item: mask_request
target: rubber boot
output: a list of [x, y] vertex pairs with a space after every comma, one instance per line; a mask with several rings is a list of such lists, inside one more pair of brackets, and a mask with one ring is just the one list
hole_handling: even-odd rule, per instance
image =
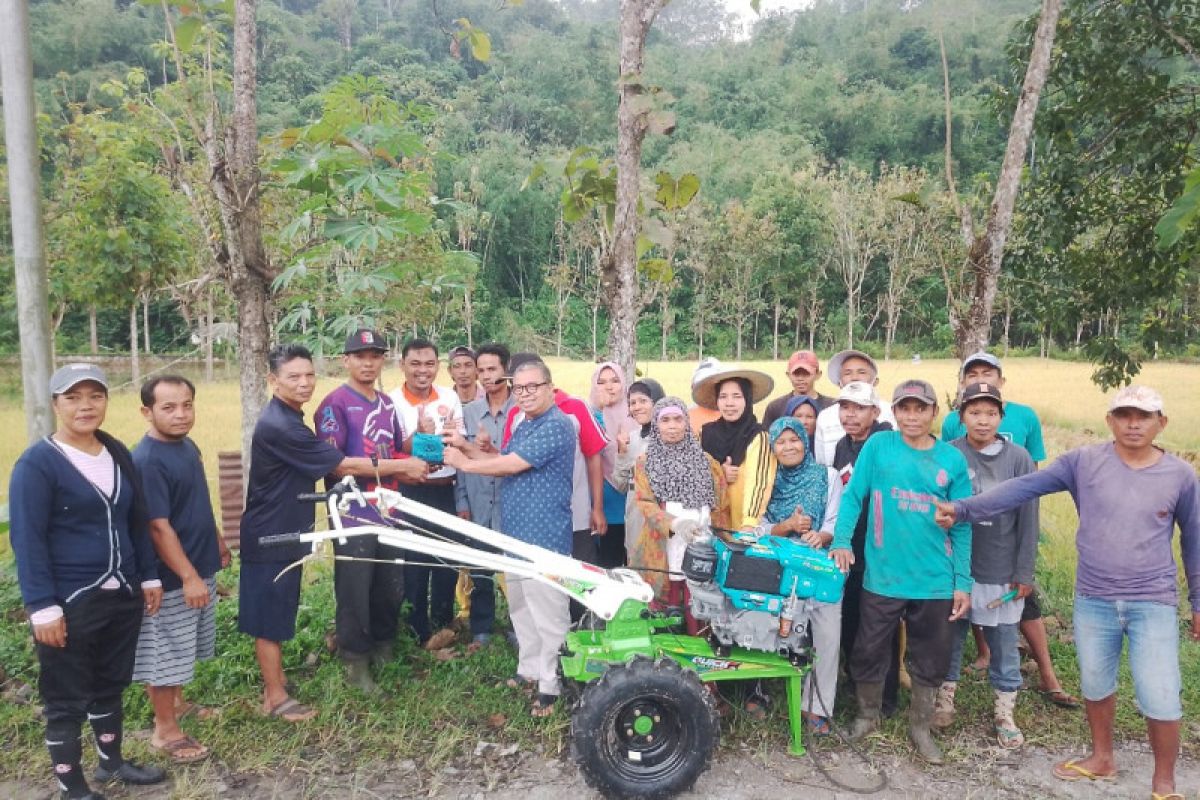
[[859, 741], [872, 732], [878, 727], [880, 721], [883, 690], [883, 682], [870, 683], [859, 682], [856, 687], [858, 706], [858, 714], [851, 726], [847, 739], [852, 742]]
[[374, 646], [370, 654], [370, 661], [371, 665], [377, 668], [382, 668], [392, 663], [395, 659], [395, 648], [393, 642], [378, 642]]
[[955, 717], [955, 696], [958, 682], [945, 681], [938, 690], [931, 724], [933, 728], [942, 729], [952, 725]]
[[914, 684], [911, 691], [909, 735], [921, 758], [931, 764], [939, 765], [944, 763], [943, 753], [933, 738], [930, 727], [939, 688]]
[[1020, 747], [1024, 742], [1023, 734], [1016, 725], [1012, 715], [1017, 697], [1017, 691], [1007, 692], [996, 690], [996, 696], [994, 708], [994, 723], [997, 740], [1000, 746], [1007, 749], [1014, 749]]
[[345, 679], [347, 684], [356, 688], [368, 695], [379, 693], [379, 688], [372, 678], [369, 668], [369, 661], [365, 659], [344, 660], [345, 668]]

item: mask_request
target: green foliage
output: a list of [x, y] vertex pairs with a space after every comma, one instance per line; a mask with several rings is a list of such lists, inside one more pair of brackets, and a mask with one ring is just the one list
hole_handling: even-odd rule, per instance
[[321, 354], [356, 326], [366, 323], [383, 326], [402, 317], [406, 324], [434, 322], [435, 307], [446, 289], [461, 287], [473, 271], [474, 260], [461, 254], [447, 254], [430, 198], [432, 185], [431, 156], [421, 134], [421, 126], [433, 118], [430, 111], [416, 103], [401, 105], [390, 97], [381, 79], [351, 74], [339, 80], [323, 97], [324, 115], [304, 128], [285, 130], [277, 139], [284, 152], [272, 163], [283, 190], [295, 198], [297, 215], [280, 233], [281, 244], [293, 249], [294, 259], [277, 277], [273, 286], [288, 310], [280, 320], [280, 327], [312, 342]]
[[[1200, 80], [1200, 64], [1186, 42], [1200, 40], [1200, 17], [1192, 0], [1159, 0], [1138, 4], [1067, 0], [1061, 17], [1053, 67], [1038, 114], [1037, 159], [1019, 207], [1019, 235], [1038, 246], [1015, 251], [1014, 272], [1032, 290], [1029, 295], [1049, 329], [1107, 318], [1110, 324], [1090, 338], [1084, 350], [1099, 363], [1096, 379], [1106, 387], [1130, 381], [1145, 354], [1182, 345], [1196, 330], [1189, 297], [1194, 297], [1199, 276], [1194, 255], [1200, 245], [1200, 232], [1193, 224], [1199, 192], [1184, 177], [1195, 165], [1191, 154], [1196, 134], [1195, 96]], [[1011, 49], [1012, 71], [1018, 72], [1035, 19], [1028, 21]], [[1003, 99], [1007, 108], [1016, 102], [1011, 95]]]

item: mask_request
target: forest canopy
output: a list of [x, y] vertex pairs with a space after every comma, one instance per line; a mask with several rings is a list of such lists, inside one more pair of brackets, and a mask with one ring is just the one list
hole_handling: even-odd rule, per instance
[[[650, 31], [644, 80], [662, 128], [646, 139], [643, 161], [643, 239], [639, 239], [639, 353], [644, 357], [776, 355], [798, 344], [828, 351], [850, 343], [892, 355], [947, 352], [954, 344], [949, 312], [962, 301], [964, 251], [946, 182], [946, 81], [952, 122], [951, 164], [961, 200], [981, 219], [994, 187], [1040, 4], [1027, 0], [817, 0], [802, 10], [758, 17], [746, 31], [718, 0], [672, 0]], [[604, 352], [606, 326], [599, 265], [606, 252], [606, 198], [614, 176], [618, 8], [615, 0], [398, 2], [394, 0], [266, 0], [259, 5], [258, 120], [262, 142], [264, 237], [275, 278], [274, 324], [278, 337], [303, 339], [327, 354], [360, 321], [448, 341], [498, 339], [552, 353], [590, 357]], [[1147, 15], [1111, 2], [1066, 2], [1004, 265], [992, 336], [995, 346], [1035, 352], [1074, 352], [1119, 363], [1165, 354], [1196, 355], [1197, 233], [1186, 227], [1167, 248], [1153, 231], [1194, 170], [1200, 17], [1189, 2], [1150, 2]], [[231, 298], [214, 276], [213, 210], [193, 188], [206, 178], [181, 130], [187, 95], [205, 75], [220, 103], [229, 103], [230, 35], [216, 3], [202, 22], [171, 6], [100, 0], [35, 0], [31, 5], [53, 318], [59, 352], [128, 351], [133, 338], [155, 353], [191, 351], [238, 321]], [[0, 349], [15, 350], [14, 301], [8, 273], [0, 286]], [[183, 60], [172, 57], [171, 35], [186, 44]]]

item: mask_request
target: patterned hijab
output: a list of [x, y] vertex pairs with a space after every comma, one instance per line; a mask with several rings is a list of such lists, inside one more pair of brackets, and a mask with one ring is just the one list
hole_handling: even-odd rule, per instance
[[[589, 403], [597, 420], [602, 425], [608, 440], [606, 447], [601, 451], [603, 471], [606, 480], [612, 481], [617, 450], [616, 436], [633, 425], [629, 417], [626, 395], [626, 384], [624, 372], [619, 365], [611, 361], [599, 363], [591, 376]], [[606, 369], [611, 370], [620, 383], [620, 391], [615, 403], [601, 407], [601, 391], [597, 381]]]
[[[678, 397], [668, 396], [655, 403], [647, 445], [645, 467], [651, 488], [658, 503], [678, 502], [689, 510], [707, 506], [711, 510], [717, 508], [717, 498], [708, 459], [691, 432], [686, 403]], [[682, 441], [674, 444], [663, 443], [659, 430], [658, 420], [661, 409], [675, 406], [683, 416], [686, 430]]]
[[828, 469], [815, 461], [809, 437], [800, 419], [789, 416], [778, 418], [771, 426], [768, 435], [772, 450], [784, 430], [790, 430], [799, 437], [804, 447], [804, 457], [799, 465], [788, 467], [778, 463], [772, 494], [767, 506], [765, 517], [770, 523], [779, 523], [791, 516], [798, 506], [812, 519], [812, 529], [817, 530], [823, 525], [828, 494]]
[[724, 464], [726, 457], [730, 459], [733, 466], [739, 466], [744, 462], [749, 444], [762, 429], [753, 411], [753, 395], [750, 381], [741, 377], [725, 379], [718, 384], [716, 388], [718, 395], [722, 385], [732, 381], [739, 386], [745, 399], [745, 408], [742, 414], [737, 420], [730, 422], [721, 417], [702, 426], [701, 431], [701, 443], [704, 451], [720, 464]]

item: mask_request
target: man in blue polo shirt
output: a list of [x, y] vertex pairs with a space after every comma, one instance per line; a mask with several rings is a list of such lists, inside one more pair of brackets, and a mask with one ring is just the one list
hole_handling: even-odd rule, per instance
[[[410, 466], [409, 472], [380, 477], [377, 484], [375, 469], [353, 473], [367, 492], [380, 485], [397, 491], [402, 483], [418, 483], [424, 478], [424, 465], [400, 452], [403, 439], [402, 425], [390, 396], [375, 387], [384, 366], [387, 349], [385, 339], [377, 332], [363, 327], [351, 333], [345, 342], [343, 360], [347, 381], [327, 395], [314, 413], [317, 436], [347, 456], [378, 460], [400, 459]], [[391, 662], [404, 594], [404, 566], [392, 562], [403, 557], [403, 550], [379, 543], [375, 536], [358, 536], [334, 543], [335, 554], [361, 560], [340, 560], [335, 563], [336, 633], [338, 652], [345, 665], [347, 682], [369, 694], [379, 690], [370, 674], [370, 663], [383, 664]], [[363, 523], [383, 523], [376, 509], [356, 507], [354, 514]], [[338, 481], [337, 475], [326, 477], [327, 489]]]
[[[567, 556], [571, 554], [573, 542], [571, 500], [577, 435], [573, 424], [556, 405], [551, 373], [541, 360], [522, 363], [512, 374], [512, 393], [526, 419], [517, 427], [499, 455], [486, 454], [475, 445], [446, 449], [445, 462], [463, 473], [503, 477], [500, 490], [500, 530], [507, 535]], [[518, 661], [516, 683], [537, 684], [537, 695], [530, 713], [537, 718], [551, 715], [560, 692], [557, 670], [558, 654], [570, 625], [569, 602], [565, 594], [532, 579], [507, 573], [506, 578], [511, 617], [518, 641]]]
[[302, 408], [311, 398], [317, 382], [310, 352], [303, 345], [278, 345], [269, 353], [269, 385], [273, 395], [256, 424], [253, 436], [246, 506], [241, 525], [242, 566], [239, 584], [239, 630], [255, 638], [256, 655], [264, 683], [262, 712], [289, 722], [303, 722], [317, 713], [288, 695], [282, 663], [281, 643], [293, 638], [300, 593], [301, 569], [283, 570], [309, 553], [309, 546], [300, 543], [264, 548], [262, 536], [313, 530], [314, 509], [311, 503], [298, 502], [297, 495], [312, 491], [316, 480], [327, 475], [373, 474], [376, 468], [381, 476], [408, 475], [415, 465], [425, 468], [420, 459], [383, 459], [374, 464], [370, 458], [345, 456], [339, 449], [321, 440], [304, 423]]

